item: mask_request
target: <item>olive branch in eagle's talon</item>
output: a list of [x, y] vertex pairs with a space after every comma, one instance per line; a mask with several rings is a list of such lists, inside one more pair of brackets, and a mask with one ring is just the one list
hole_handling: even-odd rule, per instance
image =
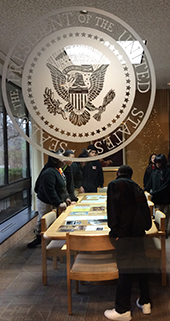
[[63, 119], [67, 119], [65, 111], [60, 107], [59, 107], [61, 103], [60, 102], [57, 98], [57, 100], [54, 99], [54, 94], [51, 89], [50, 89], [46, 87], [45, 90], [44, 95], [43, 93], [44, 99], [44, 104], [47, 105], [47, 110], [51, 113], [55, 115], [57, 114], [57, 113], [62, 115]]
[[112, 88], [105, 96], [103, 100], [103, 104], [100, 106], [98, 108], [99, 111], [93, 116], [97, 121], [100, 121], [101, 119], [101, 114], [106, 110], [106, 106], [114, 99], [115, 95], [115, 92]]

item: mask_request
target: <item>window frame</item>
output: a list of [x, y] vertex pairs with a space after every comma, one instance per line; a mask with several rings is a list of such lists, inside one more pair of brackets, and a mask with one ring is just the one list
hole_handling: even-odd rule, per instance
[[[8, 145], [8, 135], [7, 118], [7, 114], [2, 96], [2, 103], [3, 123], [3, 137], [4, 159], [4, 182], [5, 183], [0, 186], [0, 201], [4, 200], [4, 199], [14, 195], [25, 190], [28, 190], [28, 202], [26, 207], [22, 207], [18, 212], [18, 210], [11, 216], [15, 216], [19, 212], [26, 208], [30, 208], [31, 206], [31, 177], [30, 156], [30, 147], [28, 142], [26, 142], [26, 178], [21, 178], [15, 181], [9, 182], [9, 173], [8, 166], [9, 162]], [[26, 124], [26, 133], [29, 137], [29, 124]], [[12, 83], [10, 84], [15, 87], [21, 89], [16, 85]], [[0, 75], [0, 83], [2, 78]], [[11, 219], [7, 216], [7, 220]]]

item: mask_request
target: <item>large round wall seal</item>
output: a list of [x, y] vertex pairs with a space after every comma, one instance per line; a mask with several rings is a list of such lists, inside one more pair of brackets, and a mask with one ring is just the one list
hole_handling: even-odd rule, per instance
[[[154, 69], [150, 55], [143, 41], [133, 29], [122, 20], [110, 13], [89, 7], [70, 7], [51, 12], [43, 16], [32, 25], [21, 33], [9, 51], [4, 65], [2, 81], [4, 102], [8, 113], [19, 132], [30, 143], [40, 150], [50, 155], [51, 150], [55, 150], [62, 146], [66, 149], [79, 148], [82, 143], [94, 143], [100, 153], [94, 159], [102, 158], [113, 154], [128, 145], [138, 134], [145, 124], [151, 112], [155, 96], [155, 78]], [[7, 84], [11, 81], [18, 85], [16, 89], [7, 94]], [[25, 132], [25, 125], [32, 120], [31, 135], [27, 136]], [[48, 141], [48, 148], [45, 148], [45, 141]], [[141, 97], [145, 104], [140, 104]]]

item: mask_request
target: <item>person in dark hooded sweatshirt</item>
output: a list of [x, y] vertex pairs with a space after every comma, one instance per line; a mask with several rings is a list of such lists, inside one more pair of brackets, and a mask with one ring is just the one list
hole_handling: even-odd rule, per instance
[[[90, 193], [92, 192], [96, 193], [98, 187], [103, 187], [104, 181], [103, 171], [101, 163], [99, 160], [94, 160], [87, 162], [87, 163], [83, 168], [82, 170], [83, 174], [83, 186], [86, 193]], [[90, 144], [87, 148], [89, 158], [92, 157], [96, 156], [98, 153], [98, 151], [96, 147], [92, 144]]]
[[149, 159], [149, 163], [145, 171], [143, 179], [143, 185], [145, 190], [145, 187], [147, 184], [150, 178], [152, 172], [155, 168], [155, 163], [154, 161], [156, 156], [158, 156], [154, 153], [150, 155]]
[[[71, 201], [68, 194], [66, 186], [66, 178], [62, 170], [64, 163], [58, 158], [53, 157], [49, 156], [48, 161], [40, 173], [36, 182], [35, 187], [35, 191], [37, 194], [37, 206], [38, 216], [36, 226], [34, 231], [36, 236], [34, 240], [26, 245], [29, 248], [33, 248], [37, 246], [37, 245], [41, 243], [41, 220], [42, 216], [50, 211], [54, 208], [60, 209], [60, 213], [65, 210], [70, 203], [71, 205]], [[54, 154], [62, 155], [59, 151]]]
[[[83, 193], [85, 192], [83, 184], [83, 168], [84, 168], [86, 164], [87, 163], [83, 161], [81, 162], [74, 162], [70, 165], [73, 174], [74, 186], [74, 193], [77, 197], [79, 193]], [[88, 153], [86, 149], [83, 149], [81, 153], [80, 153], [78, 157], [80, 158], [84, 158], [89, 157]]]
[[154, 204], [155, 204], [155, 208], [157, 208], [161, 210], [166, 216], [165, 224], [166, 234], [167, 239], [168, 237], [168, 230], [169, 214], [170, 194], [170, 168], [165, 165], [167, 165], [167, 161], [166, 156], [162, 154], [158, 154], [155, 158], [154, 163], [155, 161], [155, 168], [152, 172], [149, 180], [146, 186], [145, 185], [145, 190], [149, 192], [151, 195], [151, 199]]
[[74, 193], [74, 181], [73, 174], [71, 166], [73, 162], [73, 161], [68, 160], [66, 159], [67, 157], [71, 157], [74, 158], [74, 152], [71, 150], [67, 149], [63, 154], [63, 156], [65, 156], [64, 164], [63, 171], [66, 178], [67, 184], [67, 188], [69, 195], [70, 198], [72, 202], [72, 205], [76, 203], [78, 200]]
[[119, 276], [117, 284], [115, 303], [115, 308], [111, 310], [105, 310], [104, 315], [110, 320], [130, 321], [132, 317], [131, 314], [131, 298], [132, 282], [135, 275], [138, 280], [140, 292], [140, 296], [136, 302], [137, 306], [141, 309], [144, 314], [151, 314], [151, 307], [149, 291], [148, 271], [146, 267], [146, 262], [143, 239], [146, 230], [151, 229], [151, 219], [150, 210], [144, 193], [140, 186], [131, 179], [133, 172], [132, 167], [123, 164], [118, 170], [117, 174], [117, 178], [109, 183], [107, 191], [107, 209], [108, 225], [110, 228], [110, 241], [116, 249], [117, 263], [119, 272]]

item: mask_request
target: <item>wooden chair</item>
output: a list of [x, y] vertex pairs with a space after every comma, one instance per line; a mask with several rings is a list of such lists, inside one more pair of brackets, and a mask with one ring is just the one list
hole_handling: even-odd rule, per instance
[[154, 270], [156, 266], [155, 261], [156, 258], [158, 258], [159, 268], [161, 269], [162, 285], [162, 286], [166, 286], [167, 284], [166, 271], [166, 256], [165, 235], [166, 237], [165, 228], [165, 214], [159, 210], [155, 208], [155, 223], [158, 229], [158, 232], [156, 236], [152, 237], [145, 237], [145, 241], [146, 255], [149, 259], [148, 263], [150, 268]]
[[144, 190], [145, 195], [147, 199], [147, 200], [151, 201], [151, 194], [149, 192], [145, 191]]
[[153, 214], [154, 204], [152, 201], [148, 200], [147, 200], [149, 208], [150, 208], [150, 213], [152, 218], [153, 218]]
[[107, 187], [98, 187], [97, 189], [97, 193], [107, 193]]
[[57, 267], [57, 256], [59, 256], [61, 261], [61, 259], [66, 253], [66, 251], [62, 251], [61, 249], [65, 243], [65, 240], [51, 240], [50, 242], [44, 238], [44, 233], [52, 223], [56, 220], [57, 216], [57, 212], [55, 209], [50, 212], [44, 215], [41, 219], [41, 240], [42, 260], [42, 281], [45, 286], [47, 283], [47, 257], [53, 257], [53, 268], [56, 269]]
[[[78, 281], [100, 281], [116, 279], [118, 278], [118, 271], [115, 257], [114, 256], [115, 252], [113, 247], [109, 239], [109, 235], [91, 235], [93, 236], [85, 235], [78, 235], [71, 233], [67, 233], [66, 237], [67, 251], [67, 280], [68, 302], [68, 312], [70, 315], [72, 311], [71, 294], [71, 280], [76, 280], [77, 287], [76, 289], [78, 293]], [[79, 251], [77, 255], [72, 266], [71, 265], [71, 250], [75, 251]]]

